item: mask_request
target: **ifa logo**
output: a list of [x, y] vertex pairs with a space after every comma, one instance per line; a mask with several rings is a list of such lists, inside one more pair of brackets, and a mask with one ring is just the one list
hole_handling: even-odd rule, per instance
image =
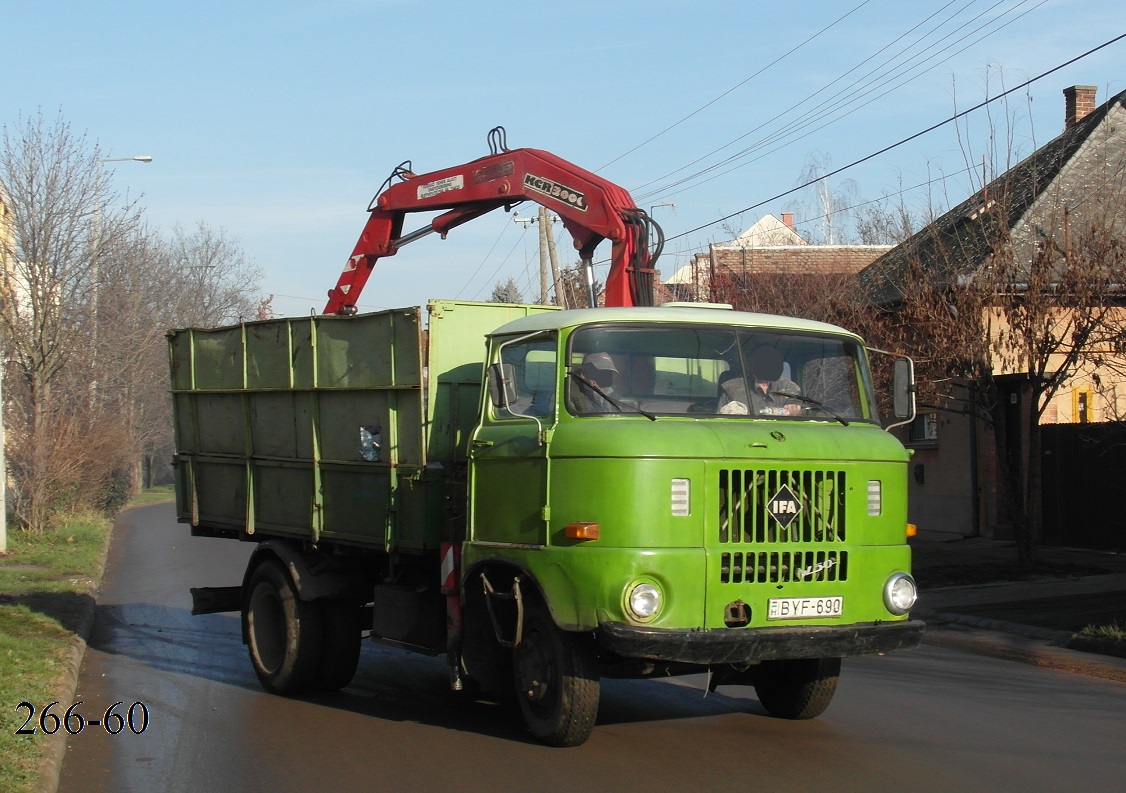
[[784, 484], [779, 490], [769, 501], [767, 505], [767, 512], [784, 528], [797, 518], [803, 507], [796, 495]]

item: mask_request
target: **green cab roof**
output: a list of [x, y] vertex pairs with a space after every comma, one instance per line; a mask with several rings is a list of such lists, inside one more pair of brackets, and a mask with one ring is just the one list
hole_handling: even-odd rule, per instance
[[691, 307], [686, 304], [670, 307], [588, 308], [545, 312], [524, 317], [504, 324], [490, 334], [494, 336], [556, 330], [588, 324], [611, 322], [630, 322], [707, 324], [730, 327], [767, 328], [774, 330], [808, 332], [848, 336], [860, 340], [857, 335], [838, 326], [818, 321], [760, 313], [743, 312], [717, 307]]

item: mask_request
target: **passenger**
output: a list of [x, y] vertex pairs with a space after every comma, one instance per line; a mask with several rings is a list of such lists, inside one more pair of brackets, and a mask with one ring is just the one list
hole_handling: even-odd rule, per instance
[[586, 355], [578, 372], [573, 375], [573, 380], [578, 387], [571, 389], [572, 405], [578, 413], [596, 413], [621, 412], [621, 407], [606, 396], [616, 398], [616, 385], [618, 370], [611, 356], [604, 352], [594, 352]]

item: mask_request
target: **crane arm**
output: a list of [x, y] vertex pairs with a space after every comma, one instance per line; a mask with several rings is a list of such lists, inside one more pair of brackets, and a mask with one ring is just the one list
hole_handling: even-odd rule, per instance
[[[570, 234], [588, 272], [595, 247], [605, 239], [611, 241], [611, 265], [605, 288], [606, 306], [651, 305], [655, 255], [649, 251], [650, 232], [661, 233], [624, 189], [546, 151], [526, 149], [500, 150], [466, 164], [419, 175], [398, 168], [395, 175], [401, 180], [382, 191], [370, 205], [368, 221], [334, 288], [330, 292], [325, 314], [354, 314], [359, 297], [378, 259], [395, 254], [400, 247], [433, 232], [444, 236], [455, 227], [500, 207], [509, 208], [525, 200], [534, 200], [557, 214]], [[439, 211], [429, 225], [404, 235], [402, 231], [407, 213]]]

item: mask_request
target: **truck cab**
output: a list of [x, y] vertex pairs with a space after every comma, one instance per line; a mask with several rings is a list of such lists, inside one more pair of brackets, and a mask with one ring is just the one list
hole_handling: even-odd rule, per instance
[[907, 617], [915, 596], [906, 535], [906, 449], [881, 427], [864, 345], [854, 334], [824, 323], [710, 308], [671, 307], [580, 310], [537, 314], [503, 325], [489, 336], [487, 378], [479, 422], [470, 439], [469, 522], [461, 570], [469, 604], [479, 583], [511, 600], [513, 588], [606, 669], [663, 671], [723, 668], [727, 677], [751, 681], [811, 675], [821, 701], [795, 706], [811, 687], [774, 685], [777, 712], [809, 717], [827, 705], [841, 656], [914, 647], [921, 638], [922, 624]]

